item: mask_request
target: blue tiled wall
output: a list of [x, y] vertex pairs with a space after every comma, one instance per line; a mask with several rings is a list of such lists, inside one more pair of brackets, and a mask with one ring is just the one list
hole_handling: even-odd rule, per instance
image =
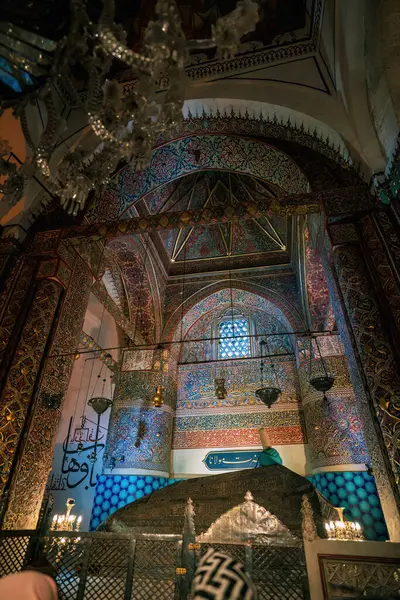
[[363, 529], [365, 539], [373, 541], [384, 541], [388, 539], [388, 534], [379, 498], [376, 487], [375, 480], [373, 476], [365, 472], [330, 472], [315, 474], [310, 478], [314, 486], [335, 506], [345, 508], [344, 515], [348, 520], [356, 521], [360, 523]]
[[[374, 477], [366, 472], [327, 472], [314, 475], [310, 478], [314, 486], [335, 506], [340, 506], [346, 509], [344, 514], [347, 519], [357, 521], [362, 525], [364, 536], [367, 540], [384, 541], [388, 539], [388, 534], [376, 487]], [[150, 494], [155, 490], [180, 480], [160, 477], [131, 475], [132, 476], [110, 475], [100, 475], [97, 481], [96, 490], [90, 524], [90, 531], [95, 530], [104, 520], [118, 509], [142, 497]]]
[[142, 497], [150, 494], [155, 490], [171, 484], [180, 480], [160, 477], [129, 475], [131, 476], [111, 475], [100, 475], [97, 480], [95, 496], [93, 505], [89, 530], [93, 532], [104, 520], [118, 509]]

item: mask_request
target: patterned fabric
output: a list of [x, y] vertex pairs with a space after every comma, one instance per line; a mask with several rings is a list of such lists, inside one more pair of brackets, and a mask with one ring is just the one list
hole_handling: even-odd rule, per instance
[[222, 553], [210, 548], [202, 558], [196, 571], [192, 587], [192, 600], [198, 600], [202, 599], [213, 600], [256, 600], [257, 596], [256, 592], [251, 580], [244, 570], [243, 565], [230, 557]]
[[271, 447], [269, 447], [264, 449], [262, 453], [260, 453], [259, 458], [259, 466], [261, 467], [273, 465], [278, 464], [282, 465], [283, 463], [282, 459], [278, 451]]

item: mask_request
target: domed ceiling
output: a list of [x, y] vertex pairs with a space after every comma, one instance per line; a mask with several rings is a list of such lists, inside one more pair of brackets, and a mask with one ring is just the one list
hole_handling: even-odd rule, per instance
[[[230, 223], [217, 223], [206, 226], [187, 227], [154, 233], [153, 239], [170, 274], [211, 271], [241, 267], [290, 263], [290, 247], [291, 219], [275, 215]], [[139, 215], [190, 210], [211, 207], [224, 209], [228, 206], [237, 206], [252, 199], [258, 201], [270, 201], [276, 196], [281, 195], [277, 187], [266, 184], [248, 176], [216, 171], [200, 171], [164, 185], [140, 200], [135, 207]]]

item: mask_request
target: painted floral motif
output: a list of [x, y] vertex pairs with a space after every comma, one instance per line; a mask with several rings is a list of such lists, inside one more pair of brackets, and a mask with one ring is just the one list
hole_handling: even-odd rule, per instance
[[[281, 151], [258, 140], [254, 140], [217, 135], [208, 136], [200, 135], [173, 141], [155, 150], [149, 168], [140, 173], [135, 173], [130, 165], [121, 171], [118, 177], [118, 197], [113, 199], [119, 204], [116, 213], [120, 216], [133, 204], [148, 193], [161, 185], [195, 171], [213, 169], [235, 171], [268, 181], [289, 193], [301, 193], [307, 191], [308, 182], [303, 173], [292, 159]], [[104, 207], [109, 204], [110, 196], [99, 199], [97, 206], [92, 208], [88, 215], [91, 221], [98, 220], [98, 214], [104, 216]]]
[[326, 322], [330, 306], [330, 299], [328, 291], [323, 267], [318, 250], [310, 247], [308, 229], [306, 229], [304, 234], [305, 242], [306, 264], [306, 283], [309, 302], [309, 308], [312, 320], [312, 329], [317, 330], [323, 328]]

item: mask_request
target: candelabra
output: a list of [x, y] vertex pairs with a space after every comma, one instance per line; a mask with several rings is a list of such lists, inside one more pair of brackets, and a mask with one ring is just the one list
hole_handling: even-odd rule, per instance
[[339, 512], [339, 520], [326, 522], [325, 527], [328, 539], [335, 540], [359, 541], [363, 540], [361, 525], [357, 522], [345, 521], [343, 517], [344, 508], [339, 508], [335, 509]]
[[66, 506], [67, 508], [65, 513], [60, 515], [54, 514], [50, 528], [53, 531], [62, 531], [77, 532], [80, 530], [80, 526], [82, 522], [82, 516], [70, 515], [71, 511], [75, 504], [75, 500], [72, 498], [68, 498], [66, 502]]

